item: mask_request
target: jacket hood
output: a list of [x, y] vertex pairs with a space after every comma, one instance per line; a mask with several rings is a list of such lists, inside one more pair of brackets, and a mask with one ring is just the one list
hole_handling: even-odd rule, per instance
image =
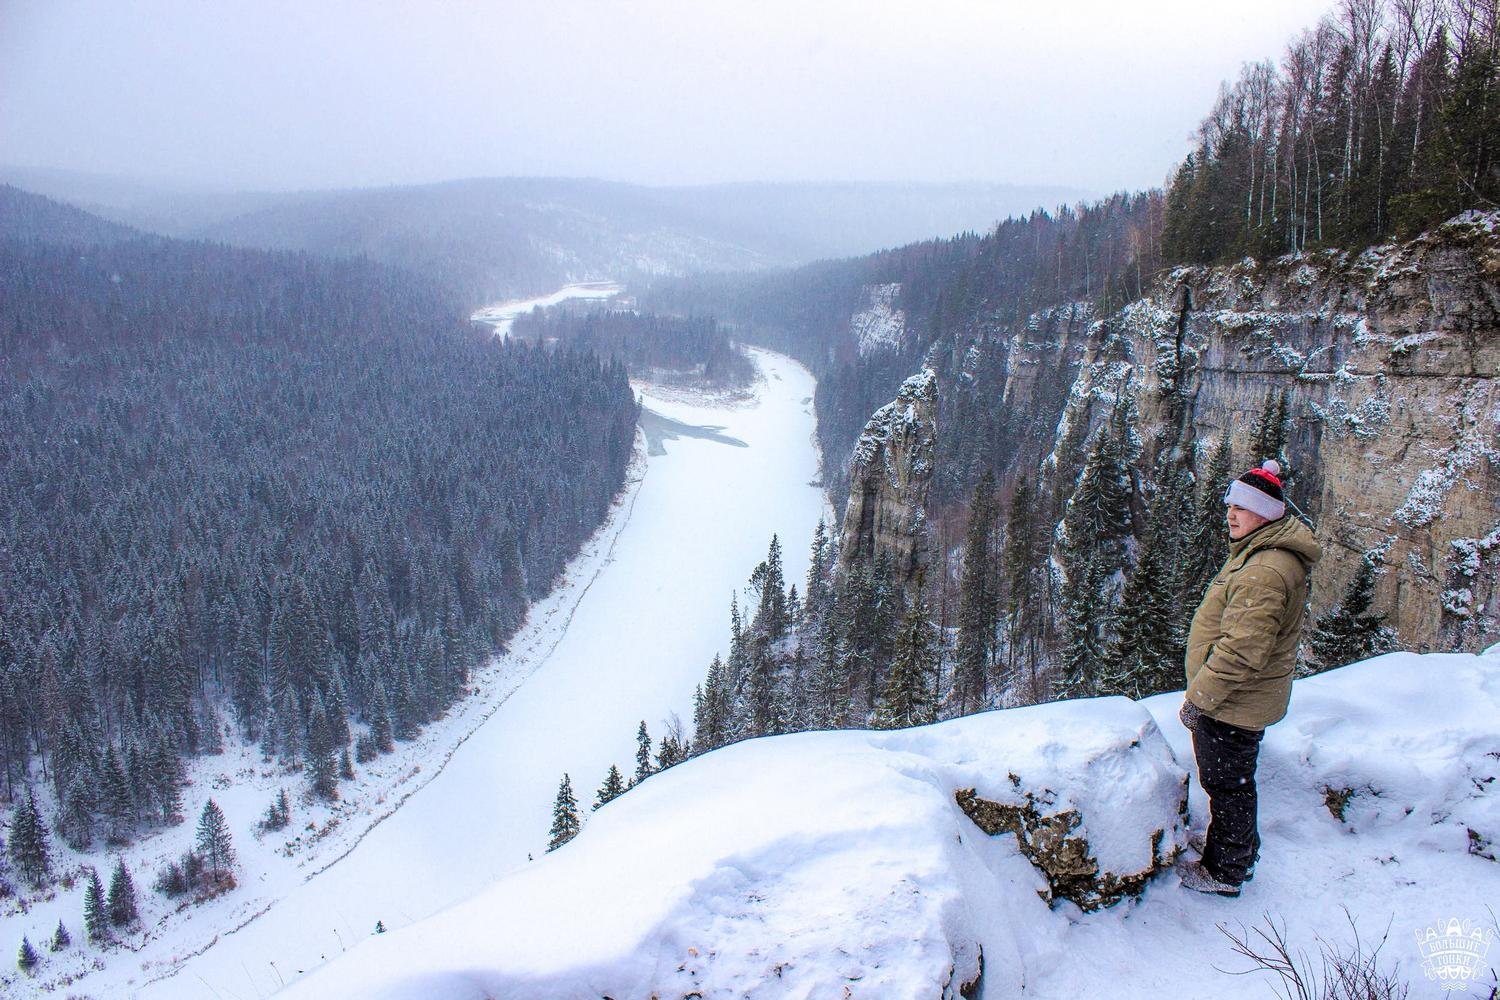
[[1247, 557], [1254, 552], [1267, 549], [1284, 549], [1298, 555], [1310, 569], [1321, 558], [1322, 548], [1310, 529], [1299, 519], [1289, 514], [1267, 524], [1238, 540], [1232, 540], [1230, 544], [1231, 557]]

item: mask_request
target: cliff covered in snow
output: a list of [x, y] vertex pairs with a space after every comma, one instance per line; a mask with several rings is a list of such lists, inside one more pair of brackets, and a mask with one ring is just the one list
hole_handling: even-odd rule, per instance
[[[850, 509], [906, 512], [884, 534], [845, 530], [845, 555], [863, 546], [894, 553], [931, 550], [930, 527], [963, 502], [977, 461], [999, 469], [1001, 492], [1104, 422], [1122, 394], [1132, 401], [1140, 450], [1134, 462], [1139, 529], [1157, 458], [1165, 448], [1203, 459], [1226, 433], [1234, 444], [1236, 474], [1258, 456], [1251, 438], [1271, 398], [1285, 398], [1283, 462], [1293, 471], [1288, 494], [1314, 518], [1326, 554], [1312, 581], [1315, 617], [1339, 601], [1363, 558], [1378, 564], [1376, 607], [1389, 613], [1404, 648], [1475, 650], [1500, 639], [1500, 298], [1500, 213], [1469, 212], [1407, 244], [1378, 246], [1361, 253], [1327, 251], [1217, 268], [1181, 267], [1164, 274], [1137, 300], [1103, 317], [1083, 303], [1045, 310], [1013, 325], [976, 321], [977, 334], [936, 345], [927, 368], [937, 373], [935, 403], [907, 436], [937, 442], [903, 468], [894, 449], [861, 446], [852, 462]], [[1061, 508], [1080, 464], [1045, 464], [1044, 481]], [[890, 411], [873, 417], [865, 439], [889, 438]]]
[[898, 733], [828, 732], [766, 738], [715, 751], [661, 773], [596, 813], [574, 842], [486, 887], [468, 902], [417, 925], [372, 938], [290, 990], [291, 997], [427, 998], [870, 997], [1263, 996], [1268, 983], [1227, 973], [1244, 968], [1215, 924], [1276, 919], [1297, 943], [1348, 943], [1343, 907], [1364, 937], [1390, 936], [1380, 965], [1421, 980], [1417, 936], [1426, 926], [1452, 918], [1489, 926], [1485, 902], [1500, 898], [1500, 866], [1493, 860], [1500, 831], [1500, 651], [1480, 656], [1393, 654], [1297, 682], [1289, 717], [1267, 733], [1261, 762], [1262, 860], [1243, 897], [1234, 901], [1185, 892], [1168, 866], [1206, 816], [1186, 735], [1175, 718], [1180, 693], [1147, 700], [1093, 699], [994, 712]]

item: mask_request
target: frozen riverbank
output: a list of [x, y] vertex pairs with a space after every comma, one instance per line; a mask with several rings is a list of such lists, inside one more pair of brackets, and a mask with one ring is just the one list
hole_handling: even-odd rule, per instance
[[[571, 774], [580, 798], [588, 803], [611, 763], [630, 769], [636, 727], [643, 718], [657, 736], [668, 714], [690, 715], [692, 689], [726, 638], [730, 596], [762, 557], [773, 531], [786, 540], [788, 578], [806, 574], [805, 544], [825, 504], [820, 491], [809, 484], [816, 478], [810, 374], [787, 358], [756, 351], [763, 376], [755, 403], [727, 410], [653, 398], [649, 387], [639, 387], [647, 407], [685, 425], [714, 425], [746, 447], [686, 436], [670, 441], [665, 454], [644, 458], [628, 518], [617, 512], [618, 531], [569, 576], [576, 601], [531, 644], [534, 670], [452, 754], [443, 770], [325, 871], [280, 890], [268, 910], [187, 962], [175, 974], [148, 984], [149, 975], [165, 973], [168, 957], [192, 946], [187, 939], [160, 940], [143, 956], [113, 955], [108, 969], [78, 984], [86, 989], [110, 979], [112, 993], [136, 991], [147, 997], [262, 997], [372, 934], [377, 922], [393, 930], [462, 900], [498, 876], [544, 852], [553, 795], [564, 771]], [[255, 815], [230, 815], [236, 837], [248, 841]], [[256, 893], [258, 874], [247, 867], [243, 892]], [[435, 767], [444, 752], [434, 745], [420, 766]]]

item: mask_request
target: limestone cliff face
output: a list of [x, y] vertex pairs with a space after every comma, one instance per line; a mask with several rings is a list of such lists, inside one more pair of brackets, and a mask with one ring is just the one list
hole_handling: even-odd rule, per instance
[[[1407, 245], [1372, 248], [1358, 256], [1334, 251], [1216, 269], [1186, 268], [1171, 272], [1151, 294], [1111, 317], [1080, 370], [1080, 383], [1113, 374], [1128, 381], [1137, 401], [1145, 452], [1138, 467], [1149, 471], [1158, 449], [1231, 434], [1240, 467], [1253, 462], [1249, 437], [1271, 389], [1286, 390], [1289, 407], [1290, 494], [1313, 518], [1326, 553], [1314, 576], [1314, 611], [1336, 604], [1366, 553], [1380, 561], [1377, 606], [1389, 611], [1404, 647], [1419, 650], [1479, 647], [1495, 640], [1500, 602], [1500, 382], [1500, 213], [1467, 214]], [[1075, 392], [1075, 411], [1089, 400]]]
[[937, 424], [937, 376], [930, 368], [904, 381], [895, 399], [874, 413], [857, 443], [851, 459], [850, 494], [843, 523], [840, 568], [846, 571], [854, 560], [886, 557], [892, 574], [902, 582], [910, 581], [927, 556], [926, 501], [933, 473]]
[[[1134, 399], [1140, 445], [1137, 474], [1145, 482], [1162, 448], [1211, 449], [1226, 432], [1233, 441], [1238, 472], [1253, 460], [1250, 436], [1271, 390], [1287, 392], [1290, 495], [1314, 520], [1326, 553], [1312, 583], [1315, 615], [1336, 604], [1366, 553], [1380, 562], [1376, 608], [1389, 612], [1405, 649], [1477, 649], [1500, 640], [1500, 213], [1468, 213], [1408, 244], [1377, 247], [1359, 254], [1331, 251], [1217, 268], [1179, 268], [1162, 277], [1145, 296], [1112, 315], [1095, 319], [1086, 306], [1067, 306], [1037, 314], [1004, 345], [1003, 384], [986, 387], [987, 397], [1042, 438], [1039, 458], [1071, 431], [1103, 422], [1121, 392]], [[925, 551], [923, 510], [933, 471], [931, 440], [938, 431], [936, 399], [956, 390], [928, 371], [908, 382], [897, 401], [876, 413], [857, 452], [845, 531], [845, 558], [862, 551], [889, 552], [909, 579]], [[1036, 468], [1029, 455], [1007, 477]], [[1057, 463], [1046, 462], [1042, 476], [1056, 480]], [[968, 378], [961, 365], [950, 381]]]

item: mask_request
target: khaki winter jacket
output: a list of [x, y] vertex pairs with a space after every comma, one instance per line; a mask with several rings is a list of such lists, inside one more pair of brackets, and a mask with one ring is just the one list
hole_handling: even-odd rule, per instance
[[1307, 600], [1309, 571], [1323, 553], [1309, 528], [1292, 516], [1283, 516], [1230, 543], [1230, 555], [1210, 585], [1191, 622], [1185, 664], [1188, 699], [1214, 719], [1243, 728], [1260, 730], [1280, 720], [1286, 713]]

